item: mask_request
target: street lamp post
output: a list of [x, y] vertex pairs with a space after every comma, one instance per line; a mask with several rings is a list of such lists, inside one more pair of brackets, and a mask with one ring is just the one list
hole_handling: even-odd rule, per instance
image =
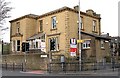
[[[79, 22], [79, 40], [81, 40], [81, 24], [80, 11], [80, 0], [79, 1], [79, 8], [78, 6], [79, 10], [79, 14], [78, 18]], [[81, 72], [81, 43], [79, 43], [79, 69]]]

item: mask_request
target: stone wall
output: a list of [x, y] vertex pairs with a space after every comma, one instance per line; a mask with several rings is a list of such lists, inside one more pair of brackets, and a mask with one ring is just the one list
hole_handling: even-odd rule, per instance
[[23, 55], [24, 54], [20, 55], [6, 55], [2, 56], [2, 63], [5, 64], [3, 63], [13, 64], [13, 62], [17, 65], [18, 64], [22, 64], [23, 63], [24, 65], [25, 61], [25, 57], [26, 59], [26, 68], [29, 69], [36, 69], [47, 70], [48, 58], [46, 57], [41, 57], [41, 55], [46, 55], [44, 54], [29, 54]]

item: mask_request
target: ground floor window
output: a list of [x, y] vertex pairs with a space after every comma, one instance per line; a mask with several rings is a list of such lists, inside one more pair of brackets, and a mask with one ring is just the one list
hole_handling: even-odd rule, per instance
[[86, 49], [90, 48], [90, 40], [86, 40], [82, 45], [83, 49]]
[[50, 47], [50, 51], [58, 51], [59, 49], [58, 37], [52, 37], [54, 38], [49, 38]]
[[17, 51], [20, 51], [20, 40], [17, 40]]
[[16, 41], [14, 39], [12, 42], [12, 51], [16, 51]]

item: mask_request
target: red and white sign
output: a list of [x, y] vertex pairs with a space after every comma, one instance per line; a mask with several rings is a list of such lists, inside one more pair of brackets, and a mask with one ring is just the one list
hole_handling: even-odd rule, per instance
[[70, 48], [70, 52], [77, 52], [77, 48]]
[[70, 39], [70, 44], [75, 45], [77, 44], [77, 40], [75, 38], [71, 38], [73, 39]]
[[75, 38], [71, 38], [73, 39], [70, 39], [70, 55], [72, 56], [76, 56], [77, 48], [77, 40]]
[[76, 56], [76, 52], [70, 52], [71, 57], [72, 56]]
[[77, 45], [74, 45], [70, 44], [70, 48], [77, 48]]

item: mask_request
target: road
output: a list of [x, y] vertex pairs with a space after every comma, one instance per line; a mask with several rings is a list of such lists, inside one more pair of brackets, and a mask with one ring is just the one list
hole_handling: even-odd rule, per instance
[[34, 70], [33, 72], [33, 70], [24, 72], [22, 71], [17, 71], [19, 70], [14, 71], [10, 70], [2, 70], [2, 75], [5, 76], [69, 76], [69, 78], [73, 76], [77, 76], [75, 77], [80, 76], [118, 76], [120, 72], [119, 73], [117, 68], [114, 72], [112, 69], [108, 69], [110, 70], [106, 70], [92, 71], [88, 71], [74, 72], [70, 72], [62, 73], [64, 72], [58, 73], [49, 73], [45, 71], [38, 70]]

